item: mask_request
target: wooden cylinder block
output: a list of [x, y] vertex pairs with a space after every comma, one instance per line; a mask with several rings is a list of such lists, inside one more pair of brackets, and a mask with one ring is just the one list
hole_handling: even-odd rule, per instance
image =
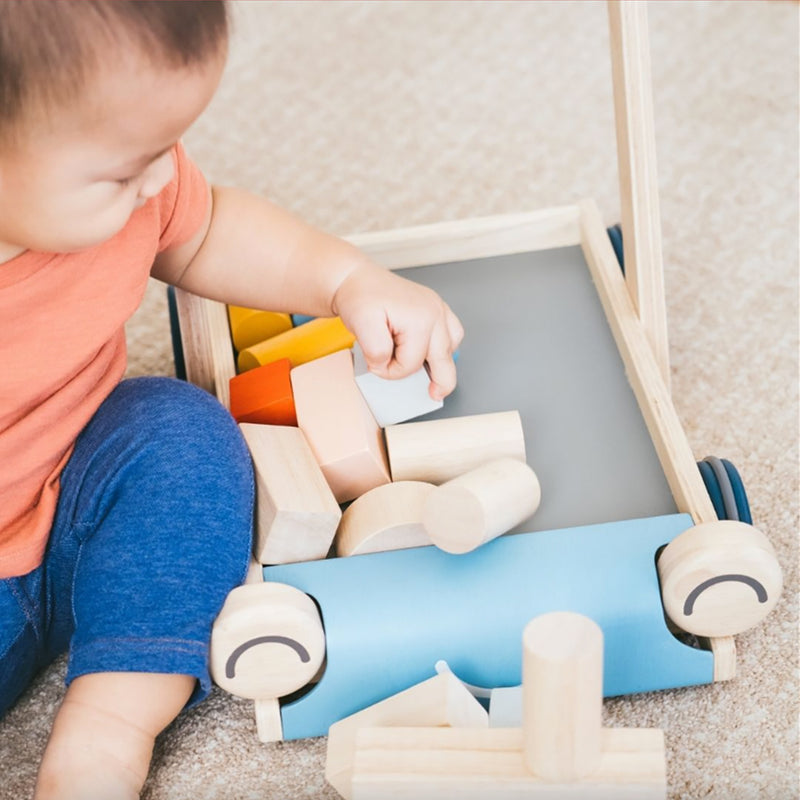
[[777, 603], [782, 591], [782, 571], [771, 543], [763, 533], [748, 524], [738, 521], [723, 520], [705, 523], [688, 529], [670, 542], [660, 556], [658, 564], [664, 608], [670, 620], [683, 630], [699, 636], [716, 637], [730, 636], [743, 632], [761, 621]]
[[523, 633], [523, 746], [526, 765], [535, 775], [549, 782], [571, 783], [596, 771], [601, 758], [603, 659], [603, 634], [598, 625], [587, 617], [571, 612], [553, 612], [537, 617], [526, 626]]
[[345, 511], [342, 517], [336, 537], [336, 551], [338, 556], [344, 556], [429, 545], [430, 539], [422, 524], [422, 513], [424, 501], [435, 488], [432, 484], [414, 481], [401, 481], [378, 486], [357, 498]]
[[279, 334], [292, 328], [293, 323], [290, 315], [286, 313], [266, 311], [230, 305], [228, 309], [228, 314], [232, 340], [237, 352]]
[[238, 587], [229, 594], [212, 630], [210, 653], [210, 668], [213, 679], [221, 688], [237, 696], [253, 699], [269, 699], [281, 697], [302, 688], [314, 678], [323, 663], [325, 652], [325, 637], [319, 613], [313, 600], [299, 589], [280, 583], [252, 583]]
[[393, 481], [414, 480], [440, 484], [491, 460], [508, 457], [524, 462], [526, 458], [523, 430], [519, 411], [510, 411], [398, 424], [385, 428], [386, 443]]
[[465, 553], [508, 531], [532, 515], [539, 506], [541, 496], [540, 485], [536, 474], [526, 463], [510, 458], [503, 458], [486, 463], [435, 488], [426, 498], [422, 514], [422, 525], [433, 543], [441, 549], [451, 553]]
[[318, 318], [240, 351], [238, 358], [238, 369], [243, 372], [282, 358], [288, 358], [293, 367], [351, 347], [355, 341], [355, 337], [346, 328], [339, 317], [332, 318]]

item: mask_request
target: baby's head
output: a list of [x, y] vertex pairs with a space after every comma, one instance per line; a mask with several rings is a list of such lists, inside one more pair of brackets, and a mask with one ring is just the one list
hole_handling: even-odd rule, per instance
[[0, 264], [27, 248], [47, 252], [73, 252], [101, 243], [120, 231], [134, 210], [160, 191], [172, 177], [171, 149], [212, 98], [224, 65], [227, 41], [226, 9], [223, 2], [139, 2], [99, 0], [0, 0]]

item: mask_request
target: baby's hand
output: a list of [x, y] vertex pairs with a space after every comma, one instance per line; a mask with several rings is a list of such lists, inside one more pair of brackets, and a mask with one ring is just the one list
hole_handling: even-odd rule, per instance
[[433, 400], [441, 400], [456, 387], [456, 371], [452, 356], [462, 340], [464, 332], [461, 323], [446, 303], [432, 289], [407, 280], [369, 262], [349, 273], [336, 290], [332, 304], [333, 310], [356, 337], [361, 347], [370, 371], [383, 378], [399, 378], [413, 373], [426, 363], [431, 380], [429, 393]]

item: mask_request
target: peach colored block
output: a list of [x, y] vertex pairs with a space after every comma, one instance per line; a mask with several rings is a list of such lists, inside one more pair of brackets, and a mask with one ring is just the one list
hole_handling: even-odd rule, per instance
[[381, 430], [371, 413], [355, 383], [351, 350], [343, 350], [294, 368], [291, 373], [298, 425], [303, 432], [338, 502], [351, 500], [377, 486], [390, 482], [388, 463]]

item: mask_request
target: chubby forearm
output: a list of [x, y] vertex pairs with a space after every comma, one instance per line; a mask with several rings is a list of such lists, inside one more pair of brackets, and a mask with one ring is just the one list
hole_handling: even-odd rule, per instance
[[153, 265], [153, 276], [199, 295], [238, 306], [321, 316], [338, 315], [358, 340], [371, 370], [384, 378], [402, 377], [426, 365], [431, 378], [430, 395], [439, 400], [455, 388], [456, 376], [452, 355], [463, 337], [463, 328], [451, 309], [433, 290], [403, 278], [379, 266], [347, 242], [320, 231], [264, 199], [236, 189], [213, 188], [207, 219], [192, 241], [161, 254]]
[[263, 198], [241, 190], [224, 187], [213, 187], [210, 219], [202, 241], [186, 267], [164, 278], [193, 293], [232, 304], [278, 311], [299, 312], [317, 316], [334, 315], [333, 301], [337, 289], [351, 272], [362, 267], [378, 269], [351, 244], [314, 228], [292, 214]]

